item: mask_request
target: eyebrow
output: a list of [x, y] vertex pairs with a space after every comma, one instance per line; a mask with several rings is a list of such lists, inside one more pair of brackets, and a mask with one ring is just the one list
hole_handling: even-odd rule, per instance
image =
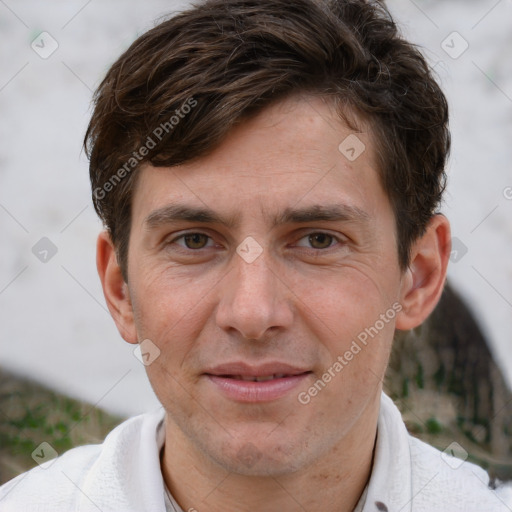
[[363, 210], [355, 206], [343, 204], [332, 204], [328, 205], [318, 204], [296, 209], [292, 208], [287, 208], [274, 219], [273, 224], [274, 227], [281, 224], [294, 223], [303, 223], [319, 221], [352, 221], [365, 222], [369, 220], [370, 216]]
[[[300, 208], [287, 208], [272, 219], [272, 227], [284, 224], [323, 221], [367, 222], [370, 218], [369, 214], [358, 207], [344, 204], [317, 204]], [[149, 230], [174, 222], [183, 221], [210, 224], [220, 224], [235, 229], [240, 223], [240, 215], [233, 215], [225, 218], [209, 208], [175, 204], [158, 209], [148, 215], [144, 223]]]

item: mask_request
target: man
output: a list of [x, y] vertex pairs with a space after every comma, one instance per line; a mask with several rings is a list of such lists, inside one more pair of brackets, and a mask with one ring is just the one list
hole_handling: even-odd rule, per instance
[[357, 511], [512, 511], [512, 489], [492, 483], [483, 469], [440, 452], [408, 435], [398, 411], [381, 389], [395, 330], [409, 330], [421, 324], [433, 310], [442, 292], [451, 245], [449, 223], [437, 210], [444, 187], [444, 167], [450, 144], [446, 101], [421, 54], [397, 34], [396, 27], [381, 2], [356, 1], [213, 0], [198, 5], [143, 34], [113, 65], [95, 95], [95, 110], [86, 136], [94, 204], [107, 229], [98, 237], [97, 264], [107, 304], [122, 337], [129, 343], [139, 343], [150, 381], [163, 409], [131, 419], [117, 427], [101, 445], [76, 448], [45, 465], [20, 476], [0, 489], [0, 510], [92, 511]]

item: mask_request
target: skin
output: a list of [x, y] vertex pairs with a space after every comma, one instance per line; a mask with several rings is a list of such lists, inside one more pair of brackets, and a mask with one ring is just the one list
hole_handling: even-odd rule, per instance
[[[150, 339], [162, 352], [146, 369], [151, 383], [166, 412], [166, 438], [161, 467], [167, 485], [183, 510], [234, 511], [353, 511], [370, 476], [382, 385], [395, 329], [410, 329], [422, 323], [435, 307], [443, 288], [450, 249], [450, 225], [443, 215], [435, 215], [423, 236], [414, 244], [409, 268], [403, 272], [399, 268], [394, 213], [378, 178], [370, 130], [356, 133], [367, 149], [352, 163], [337, 148], [351, 132], [327, 102], [320, 98], [292, 97], [273, 105], [232, 131], [213, 154], [174, 168], [155, 168], [148, 165], [141, 169], [133, 199], [133, 214], [128, 256], [128, 284], [123, 280], [108, 233], [99, 234], [97, 264], [107, 303], [122, 336], [130, 344]], [[278, 360], [312, 371], [297, 389], [276, 400], [262, 403], [241, 403], [225, 397], [203, 373], [213, 365], [240, 360], [253, 364]], [[305, 406], [298, 401], [298, 393], [307, 391], [349, 347], [358, 334], [399, 303], [402, 310]], [[285, 209], [329, 204], [348, 205], [365, 215], [334, 221], [317, 220], [273, 225], [273, 219]], [[151, 224], [147, 219], [158, 210], [177, 203], [212, 209], [220, 216], [238, 221], [236, 225], [158, 219]], [[264, 250], [254, 262], [248, 264], [235, 250], [250, 235]], [[198, 233], [206, 235], [185, 239], [180, 235]], [[330, 236], [309, 236], [320, 232]]]

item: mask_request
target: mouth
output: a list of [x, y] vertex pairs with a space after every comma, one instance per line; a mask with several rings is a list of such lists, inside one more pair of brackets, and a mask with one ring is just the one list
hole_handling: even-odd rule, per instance
[[236, 363], [220, 366], [205, 373], [214, 390], [226, 398], [238, 402], [267, 402], [276, 400], [287, 395], [314, 372], [313, 371], [278, 363], [272, 363], [256, 367], [252, 367], [243, 363]]
[[294, 377], [308, 373], [312, 372], [305, 372], [300, 374], [286, 374], [282, 373], [263, 376], [236, 375], [218, 375], [218, 377], [248, 382], [265, 382], [283, 378]]

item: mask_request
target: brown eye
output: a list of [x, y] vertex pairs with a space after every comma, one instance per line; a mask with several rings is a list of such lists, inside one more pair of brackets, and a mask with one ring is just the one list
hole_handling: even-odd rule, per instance
[[308, 239], [312, 247], [316, 249], [323, 249], [328, 248], [332, 244], [333, 238], [332, 236], [326, 233], [314, 233], [309, 235]]
[[185, 242], [186, 247], [190, 249], [200, 249], [206, 246], [209, 236], [199, 233], [194, 233], [192, 234], [184, 235], [183, 238]]

